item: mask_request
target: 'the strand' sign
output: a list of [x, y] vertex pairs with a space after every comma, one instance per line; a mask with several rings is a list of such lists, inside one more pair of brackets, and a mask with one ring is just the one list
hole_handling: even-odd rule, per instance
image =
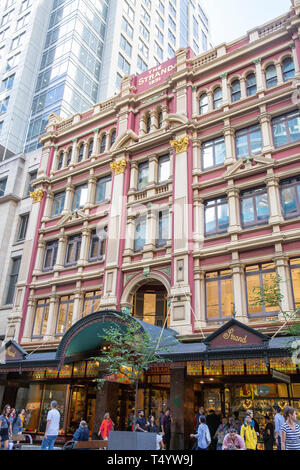
[[138, 93], [142, 92], [158, 84], [162, 83], [174, 72], [176, 65], [176, 57], [164, 62], [164, 63], [152, 68], [141, 74], [134, 77], [134, 85], [136, 88]]

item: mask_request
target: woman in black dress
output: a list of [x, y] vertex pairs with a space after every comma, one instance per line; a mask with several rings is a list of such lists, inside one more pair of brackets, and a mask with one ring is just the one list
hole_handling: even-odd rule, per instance
[[266, 420], [266, 425], [264, 430], [263, 433], [264, 446], [265, 450], [273, 450], [274, 440], [274, 426], [269, 416], [267, 414], [265, 418]]

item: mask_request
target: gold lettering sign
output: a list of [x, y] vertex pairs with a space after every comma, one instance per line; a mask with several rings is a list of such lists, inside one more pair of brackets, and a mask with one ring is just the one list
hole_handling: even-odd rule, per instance
[[14, 358], [16, 357], [16, 352], [13, 352], [10, 348], [10, 346], [6, 351], [8, 356]]
[[187, 151], [187, 150], [189, 143], [189, 137], [188, 135], [175, 141], [170, 141], [171, 146], [176, 149], [176, 154], [181, 153]]
[[245, 344], [247, 343], [247, 335], [243, 336], [245, 337], [237, 336], [234, 333], [234, 328], [230, 328], [227, 332], [223, 334], [223, 338], [227, 341], [231, 340], [232, 341], [239, 342]]

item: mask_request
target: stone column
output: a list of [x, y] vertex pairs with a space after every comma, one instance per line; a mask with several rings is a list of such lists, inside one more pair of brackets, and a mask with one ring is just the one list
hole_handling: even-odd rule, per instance
[[34, 317], [35, 313], [36, 301], [34, 298], [34, 290], [31, 290], [30, 293], [28, 300], [27, 309], [26, 319], [25, 324], [24, 331], [22, 339], [22, 342], [31, 342], [31, 340], [33, 325]]
[[259, 58], [255, 60], [254, 59], [254, 63], [256, 68], [256, 77], [257, 89], [257, 93], [262, 93], [260, 92], [264, 91], [264, 83], [261, 61], [263, 59]]
[[[83, 295], [84, 295], [79, 286], [77, 287], [76, 288], [74, 294], [74, 305], [72, 319], [72, 325], [78, 321], [81, 317], [82, 307]], [[76, 284], [81, 284], [81, 281], [78, 281], [80, 282]]]
[[241, 94], [241, 98], [242, 100], [246, 98], [247, 98], [246, 83], [246, 79], [243, 77], [241, 77], [240, 80]]
[[195, 260], [194, 278], [195, 284], [195, 317], [196, 315], [194, 326], [194, 330], [201, 328], [206, 326], [205, 307], [205, 273], [200, 268], [199, 264], [199, 260]]
[[260, 116], [258, 117], [261, 127], [262, 138], [263, 144], [262, 152], [264, 153], [268, 153], [272, 151], [273, 149], [272, 137], [271, 122], [271, 117], [266, 111], [266, 107], [265, 105], [260, 108]]
[[229, 224], [228, 233], [234, 233], [238, 231], [241, 231], [240, 213], [239, 206], [239, 189], [237, 188], [233, 185], [232, 185], [228, 187], [226, 191], [228, 199], [229, 217]]
[[269, 224], [273, 224], [272, 225], [281, 223], [283, 220], [281, 213], [280, 195], [278, 178], [271, 174], [269, 176], [268, 173], [265, 179], [267, 187], [270, 213]]
[[52, 293], [50, 297], [50, 304], [46, 332], [46, 336], [51, 336], [49, 337], [53, 339], [55, 335], [55, 331], [57, 319], [58, 311], [59, 299], [56, 293]]
[[235, 143], [234, 139], [235, 135], [235, 131], [233, 127], [230, 126], [229, 120], [226, 120], [224, 124], [224, 137], [226, 154], [225, 159], [225, 165], [229, 165], [234, 163], [236, 161], [235, 150]]
[[62, 212], [62, 215], [68, 214], [72, 209], [72, 203], [74, 192], [75, 186], [69, 181], [68, 181], [66, 189], [66, 194], [64, 208]]
[[132, 161], [134, 162], [131, 162], [130, 181], [130, 187], [129, 192], [135, 192], [137, 188], [138, 174], [138, 164], [136, 161]]
[[168, 107], [169, 106], [166, 105], [162, 106], [163, 120], [163, 127], [166, 127], [167, 124], [166, 123], [168, 115]]
[[295, 68], [295, 77], [298, 78], [299, 78], [300, 74], [300, 43], [299, 34], [294, 38], [294, 42], [291, 46], [293, 57], [294, 64]]
[[228, 106], [229, 102], [228, 86], [227, 82], [227, 78], [228, 72], [224, 73], [219, 77], [222, 79], [222, 101], [223, 107]]
[[200, 171], [202, 170], [201, 148], [201, 142], [196, 135], [192, 140], [193, 146], [193, 170]]
[[194, 421], [194, 394], [193, 385], [194, 381], [193, 377], [187, 376], [185, 366], [181, 363], [172, 363], [170, 369], [171, 380], [170, 385], [170, 405], [173, 422], [171, 426], [171, 450], [181, 450], [188, 449], [191, 445], [190, 434], [193, 433]]
[[197, 86], [193, 86], [192, 89], [192, 118], [194, 118], [198, 117], [199, 113], [198, 112], [198, 108], [197, 91]]
[[41, 273], [43, 265], [44, 256], [46, 243], [44, 239], [42, 233], [39, 237], [38, 247], [36, 257], [35, 267], [33, 271], [33, 276], [39, 275]]
[[45, 205], [44, 212], [42, 220], [42, 222], [45, 222], [49, 220], [51, 216], [52, 204], [53, 206], [54, 193], [50, 190], [48, 190], [47, 193]]
[[208, 91], [207, 93], [208, 101], [208, 113], [213, 111], [213, 95], [212, 91]]
[[278, 85], [283, 84], [283, 76], [282, 71], [281, 64], [280, 62], [276, 62], [275, 65], [276, 65], [276, 69], [277, 75]]
[[131, 260], [131, 256], [133, 255], [134, 245], [135, 225], [135, 219], [134, 215], [129, 215], [128, 213], [127, 217], [126, 236], [125, 244], [125, 248], [123, 254], [123, 262], [128, 264]]
[[80, 254], [77, 266], [84, 266], [88, 264], [88, 260], [89, 248], [90, 241], [91, 229], [88, 228], [88, 222], [84, 222], [84, 223], [81, 234], [82, 236]]
[[153, 257], [153, 250], [155, 249], [156, 235], [157, 215], [156, 211], [154, 211], [150, 208], [147, 213], [146, 232], [146, 240], [144, 248], [143, 259], [152, 259]]
[[70, 166], [72, 169], [77, 161], [78, 157], [77, 141], [79, 140], [76, 138], [73, 139], [72, 151], [72, 155], [70, 165]]
[[149, 187], [150, 186], [156, 185], [158, 180], [158, 156], [156, 155], [151, 155], [149, 158], [149, 178], [147, 186]]
[[248, 323], [247, 312], [247, 308], [245, 296], [244, 277], [244, 271], [242, 263], [239, 260], [239, 256], [238, 252], [232, 254], [233, 260], [230, 266], [232, 270], [232, 281], [233, 289], [234, 307], [236, 319], [244, 323]]
[[57, 158], [58, 150], [58, 146], [55, 146], [55, 147], [52, 163], [52, 168], [50, 173], [53, 174], [55, 170], [56, 172], [57, 166]]
[[91, 158], [92, 159], [98, 155], [99, 149], [98, 150], [99, 144], [99, 130], [98, 128], [94, 130], [94, 134], [93, 147]]
[[157, 130], [157, 114], [155, 110], [151, 110], [150, 115], [151, 121], [150, 132], [153, 132]]
[[145, 117], [143, 114], [140, 118], [139, 125], [139, 135], [142, 136], [146, 134], [146, 128]]
[[89, 176], [88, 183], [88, 190], [87, 201], [84, 208], [89, 208], [93, 206], [95, 202], [95, 197], [97, 181], [97, 177], [92, 174], [92, 175]]
[[203, 244], [204, 238], [204, 205], [203, 200], [200, 196], [195, 196], [194, 199], [194, 250], [197, 251], [201, 249]]
[[56, 263], [54, 267], [54, 271], [58, 271], [60, 270], [64, 267], [66, 251], [67, 241], [67, 237], [64, 232], [64, 229], [61, 229], [61, 231], [59, 237], [58, 249], [57, 254]]

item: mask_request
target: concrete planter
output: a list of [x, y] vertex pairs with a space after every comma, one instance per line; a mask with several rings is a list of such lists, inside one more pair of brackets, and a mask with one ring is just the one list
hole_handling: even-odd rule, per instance
[[109, 434], [108, 446], [108, 450], [156, 450], [156, 434], [154, 433], [135, 432], [125, 431], [111, 431]]

